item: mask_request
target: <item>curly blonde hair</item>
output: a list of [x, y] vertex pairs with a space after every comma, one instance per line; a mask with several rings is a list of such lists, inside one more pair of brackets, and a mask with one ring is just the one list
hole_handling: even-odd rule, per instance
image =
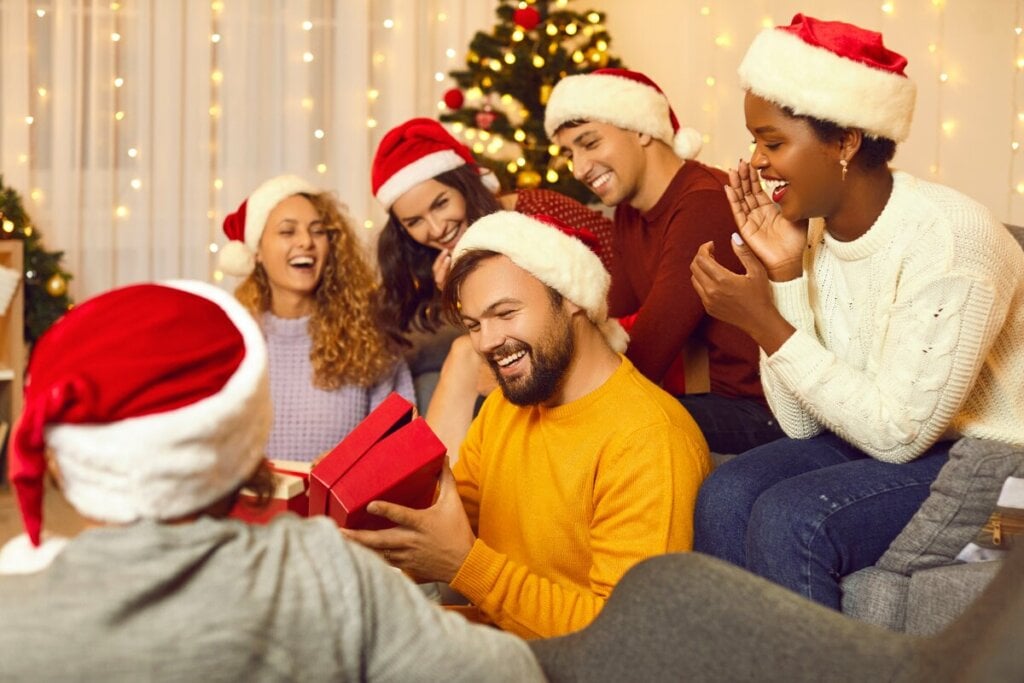
[[[327, 230], [329, 244], [328, 255], [320, 282], [314, 293], [315, 307], [309, 322], [309, 332], [312, 342], [310, 357], [314, 372], [313, 385], [331, 391], [349, 383], [369, 388], [394, 368], [398, 354], [376, 323], [377, 282], [356, 241], [351, 221], [342, 205], [331, 193], [323, 192], [318, 194], [302, 194], [313, 204]], [[259, 320], [271, 304], [271, 290], [265, 269], [258, 262], [255, 269], [236, 289], [234, 296]]]

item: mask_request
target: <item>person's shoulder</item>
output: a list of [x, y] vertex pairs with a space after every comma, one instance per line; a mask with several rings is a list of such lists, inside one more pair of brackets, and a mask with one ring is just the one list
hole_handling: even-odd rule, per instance
[[687, 413], [678, 400], [641, 373], [629, 360], [623, 357], [623, 365], [615, 376], [616, 386], [611, 398], [617, 413], [622, 416], [621, 423], [636, 428], [660, 425], [673, 429], [687, 425], [689, 421]]

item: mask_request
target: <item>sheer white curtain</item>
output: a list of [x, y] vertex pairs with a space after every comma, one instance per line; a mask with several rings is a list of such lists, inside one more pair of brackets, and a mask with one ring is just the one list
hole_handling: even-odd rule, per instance
[[183, 277], [216, 280], [214, 245], [222, 243], [221, 221], [259, 181], [281, 172], [295, 172], [339, 193], [359, 222], [362, 237], [370, 242], [384, 217], [369, 193], [369, 163], [380, 134], [411, 115], [435, 116], [440, 93], [451, 85], [445, 74], [462, 63], [472, 33], [489, 25], [496, 3], [479, 0], [41, 0], [0, 0], [0, 167], [5, 183], [19, 190], [48, 247], [65, 251], [74, 297], [82, 298], [114, 286], [145, 279]]

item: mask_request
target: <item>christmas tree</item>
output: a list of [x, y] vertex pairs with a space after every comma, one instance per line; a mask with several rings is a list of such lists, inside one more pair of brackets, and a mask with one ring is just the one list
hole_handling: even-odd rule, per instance
[[473, 151], [479, 163], [495, 172], [505, 189], [549, 188], [589, 204], [597, 199], [583, 185], [573, 180], [568, 162], [548, 140], [543, 127], [545, 106], [553, 86], [562, 78], [606, 67], [622, 67], [621, 61], [608, 53], [611, 37], [603, 25], [604, 15], [596, 11], [577, 12], [567, 8], [570, 0], [500, 0], [496, 12], [498, 20], [491, 33], [477, 32], [470, 44], [465, 69], [449, 73], [459, 86], [444, 93], [444, 104], [450, 111], [439, 116]]
[[72, 303], [67, 292], [67, 284], [72, 276], [61, 268], [62, 252], [50, 252], [45, 249], [39, 232], [32, 224], [23, 207], [20, 195], [14, 189], [4, 186], [2, 175], [0, 178], [0, 239], [13, 239], [22, 240], [24, 244], [24, 272], [25, 296], [24, 337], [27, 344], [32, 344], [59, 318], [71, 307]]

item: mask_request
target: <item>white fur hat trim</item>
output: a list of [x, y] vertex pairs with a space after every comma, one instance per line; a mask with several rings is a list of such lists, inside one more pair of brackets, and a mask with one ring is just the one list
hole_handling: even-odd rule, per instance
[[597, 255], [583, 242], [562, 232], [557, 228], [523, 214], [512, 211], [500, 211], [481, 218], [470, 226], [453, 251], [453, 263], [469, 250], [489, 250], [505, 255], [515, 264], [586, 311], [589, 318], [599, 327], [612, 349], [620, 353], [624, 351], [628, 342], [628, 336], [617, 320], [608, 319], [607, 295], [611, 279]]
[[738, 70], [741, 86], [755, 94], [778, 105], [787, 107], [797, 114], [831, 122], [844, 127], [860, 128], [873, 137], [887, 138], [897, 142], [905, 140], [909, 132], [916, 98], [916, 86], [908, 77], [868, 66], [840, 56], [824, 48], [808, 44], [797, 36], [784, 30], [765, 29], [755, 37]]
[[553, 137], [556, 130], [565, 123], [578, 120], [595, 121], [611, 124], [619, 128], [648, 134], [672, 147], [676, 154], [684, 159], [696, 158], [702, 146], [702, 137], [696, 129], [682, 127], [675, 133], [671, 122], [670, 105], [665, 95], [646, 84], [616, 75], [592, 73], [569, 76], [559, 81], [551, 92], [545, 111], [545, 130], [549, 138]]
[[106, 522], [127, 523], [142, 519], [173, 519], [201, 510], [234, 490], [253, 472], [261, 458], [272, 419], [267, 372], [267, 353], [262, 333], [254, 318], [229, 294], [209, 284], [192, 281], [170, 281], [161, 283], [210, 300], [222, 308], [242, 336], [246, 352], [238, 368], [218, 393], [174, 410], [98, 425], [59, 424], [45, 428], [46, 441], [57, 460], [65, 482], [63, 492], [70, 504], [85, 516]]

